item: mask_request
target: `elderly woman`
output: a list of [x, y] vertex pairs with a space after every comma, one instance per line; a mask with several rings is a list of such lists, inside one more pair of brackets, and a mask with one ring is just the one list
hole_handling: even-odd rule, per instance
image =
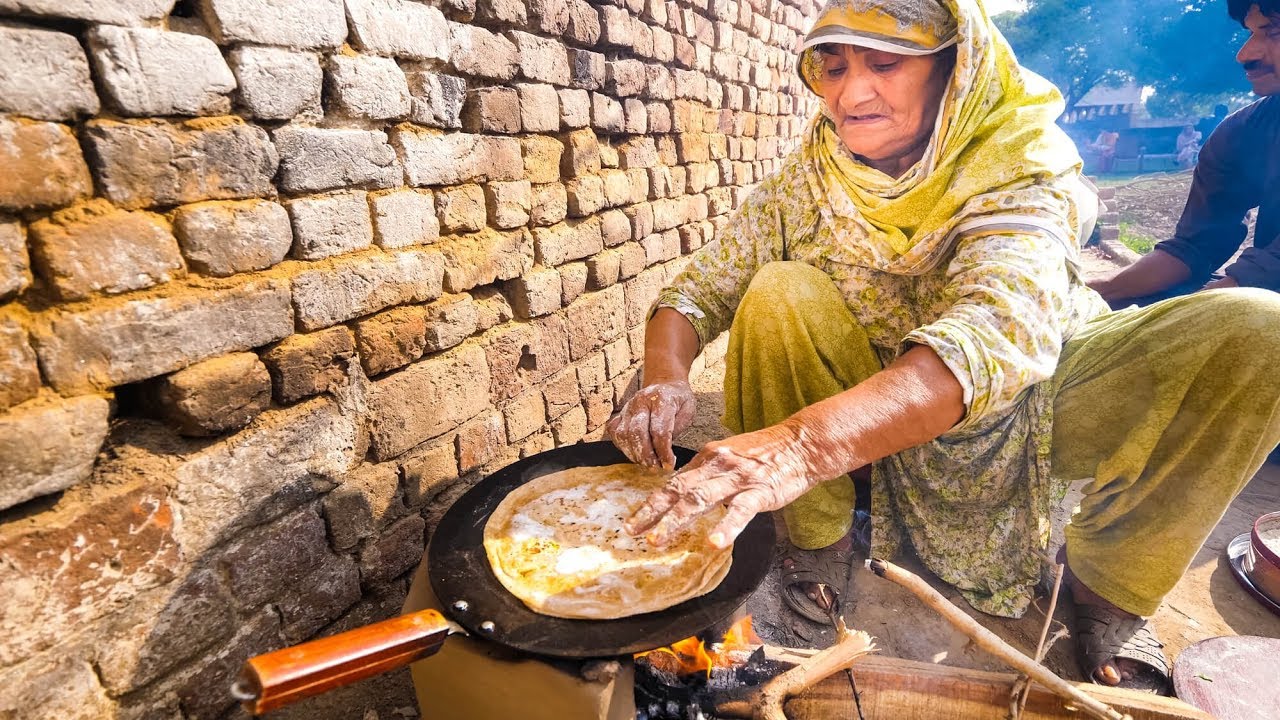
[[1102, 683], [1167, 687], [1168, 665], [1146, 621], [1179, 578], [1229, 503], [1280, 439], [1280, 295], [1250, 290], [1214, 291], [1114, 313], [1080, 278], [1079, 245], [1098, 205], [1080, 179], [1080, 157], [1054, 122], [1063, 105], [1055, 87], [1021, 67], [977, 0], [830, 0], [806, 38], [798, 66], [802, 79], [824, 104], [796, 151], [756, 188], [715, 242], [701, 249], [660, 298], [647, 326], [644, 386], [609, 424], [610, 437], [635, 462], [672, 467], [671, 440], [688, 427], [695, 413], [688, 371], [701, 346], [729, 328], [724, 422], [736, 435], [708, 445], [636, 514], [630, 527], [656, 543], [718, 503], [729, 510], [708, 541], [728, 545], [757, 512], [780, 509], [790, 541], [784, 597], [793, 609], [817, 621], [847, 583], [855, 474], [871, 468], [874, 541], [879, 555], [906, 539], [924, 563], [981, 611], [1014, 618], [1025, 612], [1040, 577], [1051, 512], [1070, 480], [1093, 478], [1066, 536], [1084, 671]]

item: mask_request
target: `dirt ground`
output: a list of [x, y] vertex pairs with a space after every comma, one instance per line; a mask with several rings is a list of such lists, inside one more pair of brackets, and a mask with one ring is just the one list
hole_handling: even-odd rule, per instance
[[[1268, 612], [1236, 583], [1224, 553], [1229, 540], [1249, 530], [1253, 520], [1261, 514], [1280, 509], [1280, 466], [1270, 465], [1263, 468], [1226, 513], [1180, 583], [1173, 589], [1153, 619], [1171, 661], [1184, 649], [1201, 640], [1219, 636], [1250, 635], [1280, 637], [1280, 618]], [[981, 651], [908, 592], [858, 566], [854, 571], [844, 613], [850, 627], [871, 632], [884, 655], [982, 670], [1009, 671], [1003, 665]], [[1190, 176], [1186, 173], [1141, 180], [1119, 191], [1117, 204], [1123, 217], [1154, 237], [1167, 237], [1176, 222]], [[747, 604], [761, 638], [773, 644], [822, 646], [830, 643], [830, 633], [789, 613], [778, 600], [779, 573], [776, 568]], [[679, 443], [694, 448], [726, 434], [718, 419], [722, 410], [723, 355], [726, 338], [722, 337], [705, 353], [710, 362], [697, 362], [692, 382], [699, 402], [696, 422]], [[1028, 654], [1034, 654], [1045, 612], [1033, 610], [1020, 620], [1010, 621], [981, 615], [970, 608], [955, 591], [928, 573], [913, 557], [899, 563], [926, 577], [932, 585], [998, 635]], [[1052, 646], [1044, 661], [1051, 670], [1068, 679], [1082, 679], [1071, 638], [1062, 639]], [[1096, 249], [1085, 249], [1085, 269], [1089, 276], [1114, 270], [1116, 265]], [[1080, 495], [1074, 492], [1056, 517], [1058, 526], [1065, 521]], [[1070, 626], [1070, 602], [1060, 602], [1054, 619]], [[1047, 609], [1048, 598], [1040, 599], [1039, 606]], [[1179, 511], [1171, 501], [1170, 512]]]

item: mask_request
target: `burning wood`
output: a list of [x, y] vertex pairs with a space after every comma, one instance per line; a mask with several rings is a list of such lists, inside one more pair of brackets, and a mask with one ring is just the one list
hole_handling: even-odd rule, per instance
[[751, 617], [747, 616], [732, 625], [719, 643], [712, 643], [709, 648], [697, 635], [674, 643], [670, 646], [634, 655], [637, 660], [642, 658], [655, 669], [676, 676], [684, 676], [702, 673], [710, 680], [713, 668], [731, 668], [746, 663], [751, 654], [762, 642], [752, 629]]

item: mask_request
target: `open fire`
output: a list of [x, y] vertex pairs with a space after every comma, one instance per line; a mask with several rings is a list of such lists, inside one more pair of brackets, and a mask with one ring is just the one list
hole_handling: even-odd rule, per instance
[[753, 632], [751, 616], [749, 615], [733, 623], [720, 642], [707, 646], [703, 640], [694, 636], [678, 641], [670, 646], [636, 654], [635, 659], [646, 658], [647, 663], [659, 670], [677, 676], [685, 676], [703, 672], [709, 680], [713, 668], [729, 668], [745, 663], [753, 650], [761, 645], [763, 641]]

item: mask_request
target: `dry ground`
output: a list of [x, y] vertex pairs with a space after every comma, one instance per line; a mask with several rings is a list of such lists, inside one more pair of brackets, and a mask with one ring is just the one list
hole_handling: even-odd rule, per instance
[[[1280, 508], [1280, 466], [1265, 466], [1226, 513], [1189, 570], [1157, 612], [1154, 622], [1172, 660], [1185, 648], [1201, 640], [1223, 635], [1258, 635], [1280, 638], [1280, 618], [1269, 613], [1238, 586], [1224, 555], [1228, 541], [1249, 529], [1254, 517]], [[871, 632], [886, 655], [977, 669], [1006, 670], [904, 590], [857, 567], [845, 613], [850, 626]], [[1189, 182], [1189, 173], [1142, 180], [1118, 191], [1121, 216], [1155, 237], [1167, 236], [1176, 222]], [[778, 600], [778, 573], [775, 569], [748, 603], [762, 638], [776, 644], [825, 644], [830, 635], [784, 610]], [[724, 405], [721, 390], [724, 367], [717, 357], [723, 354], [724, 337], [707, 354], [712, 363], [697, 363], [692, 381], [699, 403], [697, 421], [680, 443], [693, 448], [726, 434], [718, 419]], [[912, 558], [902, 564], [926, 576], [932, 584], [997, 634], [1029, 654], [1034, 652], [1044, 614], [1033, 611], [1019, 621], [1010, 621], [979, 615], [947, 586], [931, 576]], [[1063, 639], [1051, 648], [1045, 663], [1058, 674], [1071, 679], [1081, 679], [1071, 639]], [[1097, 250], [1085, 251], [1085, 270], [1090, 276], [1114, 270], [1115, 266]], [[1070, 602], [1061, 603], [1055, 617], [1069, 623]], [[1074, 503], [1070, 496], [1058, 519], [1064, 521]], [[1179, 512], [1176, 501], [1170, 500], [1169, 512]]]

